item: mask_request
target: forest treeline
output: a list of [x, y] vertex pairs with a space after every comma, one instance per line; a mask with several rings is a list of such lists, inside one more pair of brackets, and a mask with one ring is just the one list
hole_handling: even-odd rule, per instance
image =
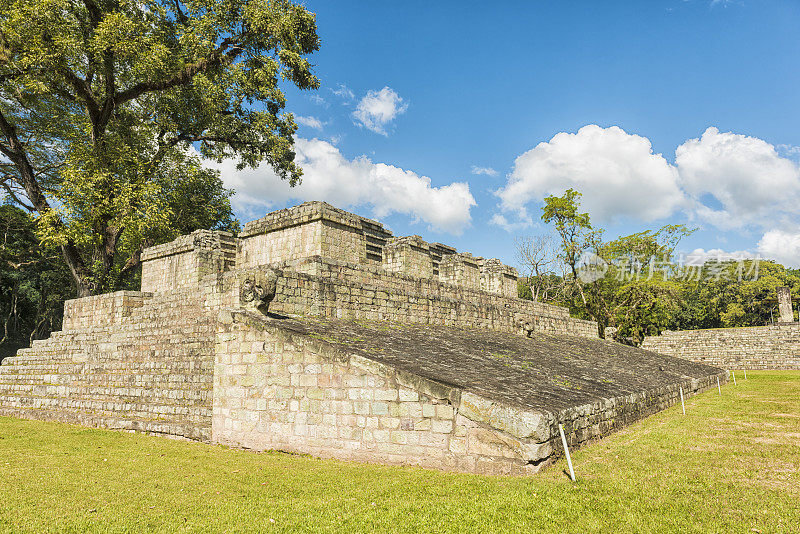
[[570, 189], [562, 196], [546, 197], [542, 210], [542, 219], [548, 226], [549, 233], [518, 239], [517, 244], [518, 263], [522, 269], [518, 287], [520, 297], [568, 307], [573, 316], [597, 321], [601, 335], [632, 344], [639, 344], [644, 336], [657, 334], [664, 330], [759, 326], [778, 321], [776, 287], [788, 286], [796, 297], [800, 288], [800, 272], [767, 259], [675, 253], [680, 241], [694, 231], [684, 225], [669, 225], [610, 240], [604, 239], [604, 231], [591, 223], [589, 214], [580, 212], [580, 193]]

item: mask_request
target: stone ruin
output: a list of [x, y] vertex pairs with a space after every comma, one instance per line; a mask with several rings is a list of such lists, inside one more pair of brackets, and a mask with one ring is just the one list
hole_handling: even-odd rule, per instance
[[428, 243], [418, 236], [396, 237], [379, 223], [314, 201], [247, 223], [239, 235], [203, 230], [143, 251], [141, 291], [123, 291], [67, 301], [62, 329], [0, 364], [0, 414], [108, 428], [150, 432], [260, 450], [276, 449], [334, 458], [404, 464], [492, 474], [524, 474], [536, 471], [562, 454], [557, 425], [563, 424], [570, 445], [577, 447], [678, 402], [678, 387], [690, 396], [728, 377], [719, 369], [598, 339], [596, 323], [572, 318], [566, 309], [517, 298], [517, 271], [495, 260], [472, 256], [440, 243]]
[[664, 331], [660, 335], [645, 337], [642, 348], [673, 356], [730, 370], [744, 369], [749, 370], [800, 370], [800, 322], [794, 320], [790, 287], [776, 287], [779, 318], [777, 322], [764, 326], [704, 329], [676, 331]]

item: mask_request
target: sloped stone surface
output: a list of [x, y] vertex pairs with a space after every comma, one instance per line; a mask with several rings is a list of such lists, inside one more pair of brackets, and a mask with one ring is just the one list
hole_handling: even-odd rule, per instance
[[346, 352], [360, 355], [418, 375], [464, 389], [484, 397], [529, 410], [557, 411], [603, 399], [633, 394], [650, 389], [668, 386], [689, 379], [698, 379], [719, 373], [718, 368], [631, 347], [610, 341], [575, 336], [534, 333], [530, 338], [499, 332], [424, 325], [414, 325], [361, 321], [335, 321], [307, 318], [301, 320], [271, 318], [270, 323], [277, 327], [325, 341]]

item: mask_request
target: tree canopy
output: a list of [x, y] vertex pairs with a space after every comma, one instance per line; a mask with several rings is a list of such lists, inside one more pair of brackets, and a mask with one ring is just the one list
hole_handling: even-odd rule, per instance
[[518, 258], [527, 276], [519, 281], [519, 296], [568, 306], [577, 316], [597, 321], [601, 335], [607, 327], [614, 327], [616, 339], [638, 344], [647, 335], [654, 335], [665, 329], [685, 329], [763, 325], [772, 321], [777, 304], [776, 287], [788, 285], [796, 296], [800, 290], [800, 273], [772, 261], [756, 259], [728, 260], [709, 260], [690, 265], [676, 257], [675, 251], [681, 239], [694, 231], [683, 225], [666, 225], [656, 230], [648, 230], [608, 241], [603, 239], [603, 230], [593, 225], [588, 214], [580, 211], [580, 193], [570, 189], [561, 196], [547, 196], [542, 209], [542, 219], [553, 226], [554, 238], [549, 234], [517, 240]]
[[235, 229], [228, 198], [217, 174], [201, 167], [201, 159], [237, 158], [241, 167], [268, 162], [278, 175], [295, 185], [302, 175], [294, 162], [293, 135], [297, 129], [291, 114], [284, 111], [286, 100], [280, 84], [291, 83], [304, 90], [319, 87], [307, 56], [320, 48], [314, 14], [286, 0], [0, 0], [0, 166], [0, 183], [7, 197], [38, 216], [38, 233], [45, 246], [58, 245], [80, 296], [117, 289], [135, 274], [142, 248], [199, 226]]

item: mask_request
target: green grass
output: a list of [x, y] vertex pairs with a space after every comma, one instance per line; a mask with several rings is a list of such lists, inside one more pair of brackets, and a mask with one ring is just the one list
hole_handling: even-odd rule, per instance
[[685, 418], [676, 406], [573, 454], [578, 483], [572, 484], [565, 475], [563, 462], [529, 478], [494, 478], [417, 469], [346, 463], [278, 453], [257, 453], [141, 435], [95, 430], [67, 425], [0, 418], [0, 531], [126, 532], [130, 531], [221, 532], [413, 531], [447, 532], [796, 532], [800, 523], [800, 372], [750, 372], [746, 381], [737, 372], [738, 386], [725, 385], [720, 398], [715, 388], [688, 401]]

